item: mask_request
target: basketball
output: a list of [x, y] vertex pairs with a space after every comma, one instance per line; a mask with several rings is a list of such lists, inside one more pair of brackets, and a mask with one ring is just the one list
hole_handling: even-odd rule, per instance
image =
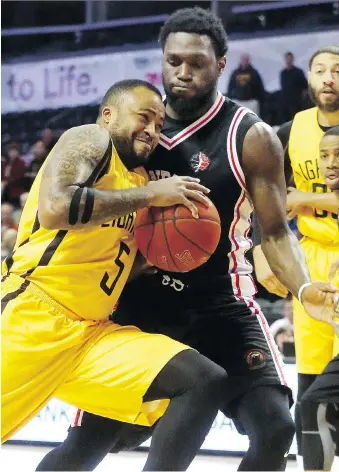
[[199, 215], [199, 219], [195, 219], [187, 208], [183, 204], [165, 208], [159, 207], [144, 208], [138, 211], [135, 223], [135, 237], [138, 248], [145, 258], [156, 267], [166, 271], [177, 272], [188, 272], [204, 264], [214, 252], [219, 242], [221, 230], [219, 214], [213, 203], [207, 208], [199, 202], [195, 202]]

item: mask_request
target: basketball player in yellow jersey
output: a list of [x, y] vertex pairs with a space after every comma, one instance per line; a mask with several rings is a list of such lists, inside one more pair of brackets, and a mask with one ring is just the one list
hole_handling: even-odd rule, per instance
[[[278, 134], [286, 150], [286, 178], [288, 183], [292, 172], [296, 189], [289, 187], [286, 206], [288, 218], [298, 217], [298, 228], [303, 237], [301, 242], [312, 280], [327, 280], [331, 264], [339, 258], [339, 233], [337, 219], [339, 200], [335, 192], [331, 192], [319, 170], [319, 146], [324, 133], [330, 128], [339, 124], [339, 46], [335, 45], [318, 49], [311, 58], [309, 65], [309, 93], [317, 107], [298, 113], [291, 122], [281, 126]], [[308, 317], [301, 304], [294, 298], [294, 324], [297, 368], [298, 372], [298, 400], [339, 350], [339, 343], [331, 326], [326, 325]], [[254, 252], [255, 269], [258, 281], [269, 291], [284, 297], [288, 292], [277, 280], [270, 269], [262, 253], [260, 245], [256, 245]], [[301, 452], [301, 428], [298, 402], [296, 410], [296, 425], [299, 455]], [[332, 281], [339, 288], [339, 279], [338, 274]], [[259, 241], [255, 237], [255, 245]]]
[[[338, 415], [339, 407], [339, 354], [328, 363], [325, 369], [316, 379], [308, 389], [301, 399], [302, 444], [304, 470], [308, 471], [319, 470], [331, 470], [335, 454], [339, 457], [339, 419]], [[319, 170], [324, 179], [325, 183], [338, 197], [338, 211], [339, 209], [339, 125], [329, 129], [322, 138], [320, 144]], [[339, 258], [331, 264], [329, 278], [333, 279], [339, 267]], [[326, 419], [322, 413], [326, 409]], [[339, 318], [339, 304], [337, 310]]]
[[[224, 370], [195, 351], [165, 336], [144, 333], [132, 326], [122, 327], [107, 319], [127, 280], [135, 258], [136, 247], [133, 235], [135, 212], [140, 208], [151, 206], [166, 206], [183, 203], [196, 215], [197, 211], [192, 199], [209, 205], [204, 195], [208, 190], [191, 177], [175, 177], [148, 184], [142, 166], [158, 142], [165, 115], [161, 95], [157, 89], [146, 82], [133, 80], [116, 83], [108, 90], [101, 105], [97, 124], [81, 126], [66, 131], [52, 150], [34, 182], [22, 215], [14, 252], [5, 262], [2, 291], [2, 441], [6, 440], [40, 411], [52, 396], [102, 416], [134, 424], [150, 425], [167, 409], [156, 428], [145, 470], [173, 470], [185, 470], [197, 452], [220, 406], [226, 375]], [[147, 402], [163, 399], [161, 412], [157, 413], [158, 402], [149, 406]]]

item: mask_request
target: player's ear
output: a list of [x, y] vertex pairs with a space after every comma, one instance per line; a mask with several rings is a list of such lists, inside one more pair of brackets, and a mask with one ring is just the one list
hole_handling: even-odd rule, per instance
[[105, 124], [107, 124], [112, 121], [114, 121], [117, 115], [117, 110], [113, 107], [104, 107], [102, 111], [102, 118]]
[[218, 62], [219, 76], [221, 76], [225, 68], [226, 64], [226, 57], [224, 56], [220, 58], [219, 58]]

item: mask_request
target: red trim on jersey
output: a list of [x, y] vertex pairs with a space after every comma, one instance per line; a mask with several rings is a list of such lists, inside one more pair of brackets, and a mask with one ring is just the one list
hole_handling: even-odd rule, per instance
[[73, 423], [72, 427], [76, 427], [81, 426], [81, 424], [83, 413], [84, 411], [82, 409], [78, 409]]
[[160, 144], [164, 144], [170, 148], [174, 147], [180, 141], [184, 138], [186, 139], [190, 136], [196, 131], [202, 127], [216, 115], [220, 109], [226, 98], [219, 92], [216, 100], [209, 112], [203, 116], [173, 137], [174, 138], [169, 138], [162, 134], [160, 136], [160, 141], [159, 139]]
[[232, 271], [236, 276], [236, 285], [237, 291], [236, 295], [241, 297], [240, 278], [240, 277], [237, 271], [238, 264], [235, 252], [239, 250], [239, 245], [235, 237], [235, 231], [238, 221], [239, 223], [240, 217], [240, 208], [244, 201], [246, 197], [245, 193], [243, 191], [242, 194], [240, 201], [238, 199], [238, 201], [235, 208], [236, 218], [232, 223], [231, 230], [231, 241], [233, 245], [234, 243], [234, 248], [231, 253], [231, 255], [233, 262], [233, 267]]
[[[237, 177], [244, 189], [246, 189], [246, 185], [244, 180], [238, 168], [239, 164], [237, 160], [236, 160], [234, 156], [233, 141], [233, 136], [236, 125], [237, 125], [240, 117], [241, 120], [246, 113], [247, 113], [247, 109], [241, 108], [236, 112], [234, 119], [233, 120], [233, 124], [230, 131], [230, 157]], [[235, 148], [235, 153], [237, 152]]]

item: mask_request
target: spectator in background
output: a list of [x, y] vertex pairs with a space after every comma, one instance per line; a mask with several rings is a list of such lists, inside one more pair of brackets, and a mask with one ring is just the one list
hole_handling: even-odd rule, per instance
[[47, 150], [47, 154], [49, 153], [56, 143], [57, 141], [57, 139], [53, 130], [49, 128], [45, 128], [41, 133], [41, 140], [45, 146], [46, 150]]
[[241, 54], [239, 67], [232, 72], [228, 88], [227, 96], [238, 103], [238, 104], [246, 107], [250, 109], [254, 112], [259, 115], [264, 103], [265, 91], [261, 77], [256, 69], [250, 64], [250, 56], [247, 54]]
[[13, 229], [17, 230], [18, 226], [15, 222], [15, 221], [13, 217], [13, 210], [14, 210], [13, 206], [9, 203], [3, 203], [1, 206], [1, 234], [2, 236], [4, 232], [9, 229]]
[[3, 201], [11, 203], [17, 206], [19, 205], [19, 197], [24, 191], [24, 177], [26, 169], [24, 161], [20, 158], [20, 149], [18, 143], [11, 143], [8, 148], [6, 158], [1, 163], [2, 168], [1, 171], [1, 181], [2, 197]]
[[270, 326], [270, 330], [273, 337], [281, 353], [285, 357], [294, 358], [295, 356], [294, 338], [293, 317], [293, 306], [292, 297], [290, 293], [287, 298], [283, 302], [283, 317], [277, 320]]
[[48, 154], [46, 147], [42, 140], [36, 142], [34, 146], [32, 152], [33, 158], [29, 166], [25, 175], [26, 179], [26, 190], [30, 189], [35, 178], [46, 158]]
[[14, 229], [8, 229], [2, 234], [1, 247], [1, 259], [2, 261], [11, 254], [15, 245], [16, 240], [17, 236], [17, 231]]
[[24, 193], [20, 195], [20, 208], [15, 209], [13, 213], [13, 218], [16, 224], [18, 225], [21, 217], [22, 212], [28, 196], [28, 192], [24, 192]]
[[303, 109], [303, 100], [307, 95], [308, 84], [303, 70], [294, 65], [294, 56], [292, 52], [286, 52], [284, 56], [285, 60], [285, 68], [280, 73], [281, 101], [281, 123], [287, 122], [293, 119], [296, 113]]

